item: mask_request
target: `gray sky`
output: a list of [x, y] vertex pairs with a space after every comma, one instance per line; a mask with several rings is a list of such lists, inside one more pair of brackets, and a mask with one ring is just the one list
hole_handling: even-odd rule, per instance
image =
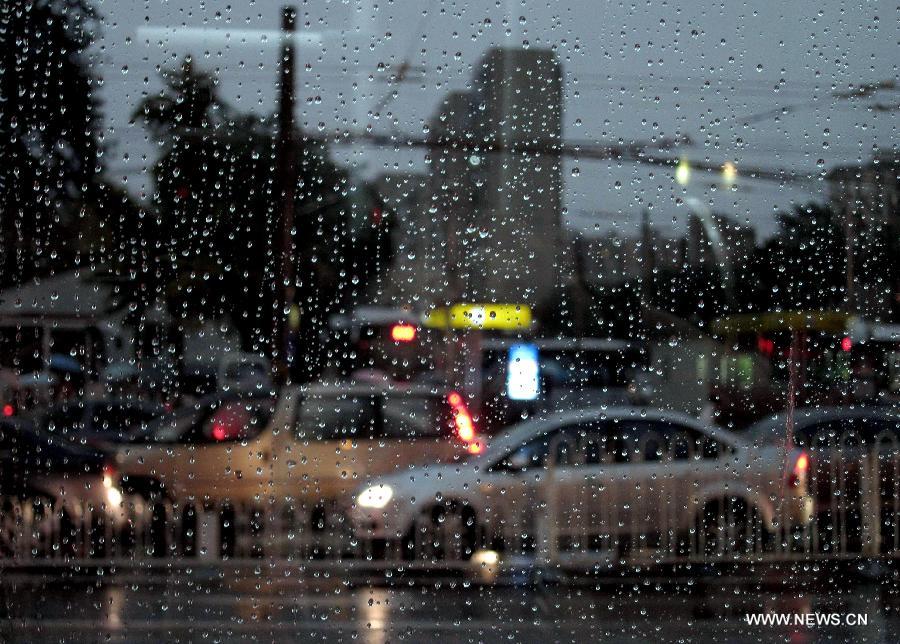
[[[836, 165], [869, 160], [875, 146], [896, 150], [897, 112], [871, 109], [900, 103], [899, 91], [884, 91], [865, 99], [835, 99], [832, 94], [856, 84], [898, 79], [900, 24], [896, 3], [823, 0], [815, 3], [723, 2], [712, 8], [702, 3], [652, 2], [443, 2], [432, 0], [364, 0], [297, 3], [300, 39], [297, 119], [308, 129], [373, 129], [419, 135], [444, 93], [467, 87], [482, 52], [492, 46], [555, 48], [564, 68], [564, 134], [569, 139], [624, 142], [689, 135], [695, 144], [681, 152], [687, 157], [717, 164], [730, 160], [741, 166], [779, 167], [811, 175]], [[206, 69], [217, 71], [223, 97], [242, 111], [272, 112], [275, 96], [279, 2], [219, 2], [107, 0], [99, 3], [104, 33], [93, 50], [106, 110], [110, 173], [138, 196], [153, 192], [148, 169], [157, 151], [140, 125], [129, 125], [129, 115], [145, 93], [159, 91], [159, 66], [173, 66], [188, 52]], [[694, 196], [754, 227], [762, 237], [773, 231], [773, 210], [823, 196], [821, 185], [789, 186], [740, 178], [734, 188], [723, 187], [716, 176], [694, 173], [687, 188], [674, 183], [672, 171], [631, 164], [567, 160], [564, 180], [567, 225], [587, 231], [632, 233], [646, 207], [657, 227], [680, 230], [686, 215], [683, 197]], [[334, 158], [370, 176], [389, 170], [425, 170], [422, 151], [396, 151], [354, 146], [333, 149]], [[389, 89], [382, 66], [395, 67], [406, 58], [426, 69], [424, 76], [398, 86], [399, 96], [378, 119], [370, 112]], [[742, 126], [744, 117], [784, 106], [798, 106], [790, 114]]]

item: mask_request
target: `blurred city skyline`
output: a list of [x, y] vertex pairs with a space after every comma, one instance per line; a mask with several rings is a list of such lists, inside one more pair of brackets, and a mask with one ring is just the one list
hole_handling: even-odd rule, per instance
[[[778, 9], [777, 17], [748, 8], [605, 7], [602, 15], [589, 3], [563, 11], [508, 2], [450, 11], [440, 3], [399, 3], [383, 8], [365, 2], [312, 9], [299, 5], [298, 44], [297, 123], [310, 133], [371, 128], [376, 133], [419, 138], [448, 91], [467, 89], [484, 52], [492, 47], [552, 49], [563, 66], [563, 135], [566, 140], [625, 143], [688, 136], [694, 144], [674, 153], [706, 164], [736, 162], [739, 177], [734, 188], [726, 188], [715, 174], [694, 172], [684, 188], [674, 180], [674, 169], [569, 158], [564, 161], [563, 224], [587, 236], [637, 234], [643, 210], [649, 210], [652, 225], [665, 231], [682, 232], [690, 214], [683, 202], [688, 195], [752, 228], [761, 239], [775, 232], [774, 211], [809, 201], [826, 200], [824, 181], [782, 185], [742, 177], [741, 167], [785, 168], [801, 175], [814, 175], [844, 164], [866, 163], [878, 148], [896, 150], [894, 115], [899, 93], [890, 88], [852, 98], [838, 98], [834, 94], [868, 83], [894, 82], [898, 74], [892, 50], [900, 27], [882, 17], [891, 9], [876, 1], [865, 11], [845, 12], [839, 2]], [[108, 175], [136, 196], [151, 195], [155, 147], [140, 123], [129, 123], [132, 110], [146, 94], [160, 90], [159, 68], [174, 67], [187, 54], [218, 77], [221, 96], [238, 110], [270, 114], [275, 104], [279, 6], [237, 2], [227, 10], [213, 6], [190, 12], [177, 1], [160, 6], [128, 2], [101, 4], [102, 34], [93, 47], [94, 70], [101, 77], [108, 148]], [[384, 172], [427, 171], [424, 149], [378, 148], [356, 143], [332, 148], [333, 158], [370, 179]], [[388, 82], [407, 63], [403, 82]]]

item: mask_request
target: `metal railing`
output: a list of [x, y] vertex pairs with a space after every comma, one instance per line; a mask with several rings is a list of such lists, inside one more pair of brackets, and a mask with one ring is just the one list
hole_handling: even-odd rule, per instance
[[[338, 504], [314, 504], [291, 498], [270, 499], [252, 504], [196, 504], [128, 497], [113, 511], [70, 500], [62, 504], [48, 499], [0, 498], [0, 566], [152, 563], [182, 561], [272, 562], [439, 569], [471, 565], [469, 560], [490, 561], [529, 558], [537, 565], [599, 570], [622, 567], [733, 561], [780, 561], [896, 557], [900, 550], [900, 449], [895, 438], [883, 436], [867, 448], [858, 447], [850, 437], [843, 437], [832, 445], [810, 447], [811, 466], [807, 472], [811, 517], [801, 522], [777, 495], [793, 482], [750, 480], [747, 486], [709, 446], [693, 442], [604, 446], [568, 442], [551, 444], [546, 468], [525, 478], [537, 481], [516, 500], [511, 493], [487, 516], [479, 516], [470, 506], [447, 501], [421, 513], [404, 535], [383, 543], [358, 537]], [[683, 494], [684, 486], [700, 487], [707, 470], [729, 485], [728, 492], [707, 497]]]
[[[537, 555], [542, 564], [597, 569], [625, 566], [754, 561], [762, 562], [889, 557], [900, 556], [900, 446], [894, 434], [882, 434], [866, 445], [856, 436], [850, 433], [818, 439], [806, 450], [805, 495], [798, 494], [787, 471], [783, 484], [777, 468], [769, 478], [748, 476], [748, 482], [728, 473], [727, 465], [697, 442], [674, 458], [670, 444], [661, 448], [649, 463], [644, 456], [652, 452], [646, 442], [637, 444], [628, 458], [632, 475], [617, 486], [609, 475], [611, 467], [592, 484], [581, 475], [578, 485], [566, 485], [566, 473], [574, 461], [585, 458], [585, 445], [564, 441], [551, 446], [551, 452], [567, 452], [566, 458], [552, 458], [543, 492], [547, 508], [539, 527], [544, 547]], [[685, 493], [686, 485], [673, 485], [666, 473], [677, 469], [676, 459], [692, 465], [686, 477], [689, 487], [702, 489], [704, 469], [715, 468], [728, 487], [710, 495]], [[781, 449], [756, 453], [763, 459], [785, 454]], [[797, 515], [805, 505], [808, 509], [808, 519]], [[611, 464], [608, 460], [599, 459], [599, 470]]]

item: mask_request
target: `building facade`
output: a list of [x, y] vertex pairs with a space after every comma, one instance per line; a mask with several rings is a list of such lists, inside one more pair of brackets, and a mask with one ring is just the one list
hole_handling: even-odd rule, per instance
[[427, 123], [428, 148], [424, 181], [415, 178], [416, 187], [398, 188], [404, 181], [397, 175], [379, 177], [376, 182], [387, 207], [410, 222], [401, 223], [396, 233], [395, 262], [384, 291], [390, 302], [420, 308], [460, 301], [522, 303], [537, 307], [553, 301], [574, 270], [571, 244], [562, 222], [563, 196], [562, 162], [560, 153], [563, 108], [562, 67], [552, 50], [497, 48], [488, 50], [475, 66], [469, 90], [448, 92]]
[[900, 313], [900, 277], [897, 266], [897, 258], [900, 254], [900, 159], [894, 153], [880, 153], [868, 164], [840, 167], [830, 171], [827, 177], [829, 205], [838, 225], [844, 231], [846, 246], [846, 295], [848, 309], [868, 318], [897, 318]]
[[473, 128], [477, 138], [493, 147], [491, 152], [470, 159], [476, 183], [477, 254], [483, 273], [474, 294], [479, 299], [526, 303], [537, 306], [553, 297], [560, 285], [562, 268], [566, 263], [561, 215], [562, 207], [562, 166], [559, 151], [562, 132], [562, 68], [554, 53], [548, 50], [524, 49], [493, 49], [488, 51], [476, 68], [473, 97]]

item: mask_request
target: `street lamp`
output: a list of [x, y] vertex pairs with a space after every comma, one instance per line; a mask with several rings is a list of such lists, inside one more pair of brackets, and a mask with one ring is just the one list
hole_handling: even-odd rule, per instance
[[730, 161], [726, 161], [722, 167], [722, 176], [724, 181], [726, 185], [732, 185], [736, 181], [737, 175], [737, 169], [734, 163]]
[[691, 170], [689, 163], [686, 159], [682, 158], [677, 165], [675, 175], [676, 180], [680, 185], [684, 186], [688, 184], [690, 180]]

